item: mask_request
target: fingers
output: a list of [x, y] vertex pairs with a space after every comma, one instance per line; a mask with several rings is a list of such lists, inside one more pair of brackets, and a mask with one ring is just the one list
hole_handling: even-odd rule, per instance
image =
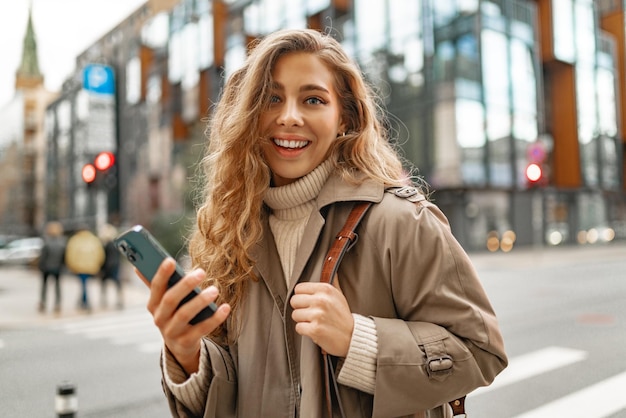
[[353, 325], [352, 315], [348, 304], [344, 296], [338, 288], [326, 283], [314, 283], [309, 282], [297, 284], [290, 302], [293, 309], [292, 318], [295, 323], [295, 331], [300, 335], [310, 337], [313, 342], [331, 354], [345, 357], [349, 348]]
[[154, 315], [157, 306], [159, 305], [164, 294], [167, 290], [167, 283], [169, 278], [173, 273], [175, 269], [175, 261], [170, 258], [166, 258], [161, 264], [151, 282], [149, 282], [138, 272], [137, 272], [141, 278], [149, 284], [150, 290], [150, 296], [147, 307], [150, 312]]
[[[198, 269], [187, 274], [163, 293], [159, 306], [160, 314], [167, 318], [174, 315], [175, 311], [181, 320], [193, 313], [192, 317], [207, 304], [201, 305], [199, 304], [208, 297], [205, 295], [200, 302], [197, 300], [199, 295], [180, 306], [183, 299], [193, 292], [205, 278], [204, 270]], [[213, 298], [209, 301], [214, 301], [217, 296], [217, 288], [210, 292]], [[191, 312], [192, 308], [196, 309], [195, 313]], [[181, 311], [177, 313], [177, 309]]]
[[[205, 279], [206, 275], [203, 270], [197, 269], [187, 274], [171, 286], [169, 282], [176, 269], [176, 262], [171, 258], [167, 258], [160, 265], [150, 284], [150, 295], [147, 307], [154, 319], [154, 323], [158, 328], [166, 345], [170, 351], [189, 374], [197, 371], [199, 358], [200, 342], [202, 337], [211, 333], [226, 320], [231, 310], [229, 304], [222, 304], [210, 318], [193, 325], [188, 324], [191, 319], [217, 299], [218, 295], [218, 289], [212, 285], [201, 291], [197, 290], [200, 283]], [[195, 296], [181, 304], [184, 299], [193, 292]]]
[[[169, 257], [161, 265], [157, 271], [151, 283], [151, 289], [149, 301], [147, 307], [154, 317], [155, 325], [161, 330], [162, 334], [176, 335], [184, 331], [188, 326], [188, 322], [203, 309], [218, 298], [218, 291], [216, 287], [209, 286], [181, 306], [181, 301], [191, 293], [196, 292], [199, 285], [206, 277], [204, 271], [200, 269], [195, 270], [187, 274], [172, 286], [168, 288], [169, 279], [175, 270], [175, 261]], [[212, 317], [198, 324], [202, 324], [200, 332], [208, 330], [205, 334], [213, 330], [223, 322], [231, 311], [229, 305], [223, 305]], [[210, 322], [208, 326], [204, 326], [206, 322]]]

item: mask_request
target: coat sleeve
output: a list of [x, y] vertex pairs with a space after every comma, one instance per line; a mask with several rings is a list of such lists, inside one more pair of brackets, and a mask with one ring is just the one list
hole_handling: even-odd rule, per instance
[[[166, 375], [162, 376], [162, 386], [173, 417], [188, 418], [199, 416], [207, 417], [236, 417], [236, 411], [237, 387], [236, 380], [236, 374], [232, 359], [227, 350], [207, 338], [203, 339], [202, 348], [207, 361], [201, 362], [201, 365], [208, 369], [202, 374], [211, 381], [208, 384], [208, 393], [204, 392], [201, 396], [207, 396], [201, 401], [205, 403], [203, 415], [194, 414], [187, 406], [176, 397], [166, 383]], [[164, 374], [163, 366], [162, 362], [162, 369]]]
[[387, 242], [383, 263], [386, 272], [390, 272], [387, 285], [393, 300], [396, 318], [374, 317], [378, 334], [378, 353], [374, 403], [374, 416], [402, 416], [418, 411], [431, 409], [464, 395], [481, 386], [489, 385], [507, 364], [503, 341], [494, 312], [470, 259], [452, 234], [445, 216], [434, 204], [421, 202], [386, 219], [393, 219], [385, 223]]

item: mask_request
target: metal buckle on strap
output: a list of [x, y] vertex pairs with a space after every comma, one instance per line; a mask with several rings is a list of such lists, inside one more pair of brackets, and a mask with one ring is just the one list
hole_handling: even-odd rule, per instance
[[434, 374], [443, 373], [447, 374], [450, 373], [453, 366], [453, 362], [451, 357], [447, 355], [441, 355], [443, 356], [432, 358], [428, 358], [428, 367], [430, 374]]

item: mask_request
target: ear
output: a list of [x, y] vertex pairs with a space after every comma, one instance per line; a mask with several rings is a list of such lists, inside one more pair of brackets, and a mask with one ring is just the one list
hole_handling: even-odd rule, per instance
[[337, 136], [341, 136], [346, 133], [346, 124], [343, 120], [343, 118], [342, 118], [338, 128]]

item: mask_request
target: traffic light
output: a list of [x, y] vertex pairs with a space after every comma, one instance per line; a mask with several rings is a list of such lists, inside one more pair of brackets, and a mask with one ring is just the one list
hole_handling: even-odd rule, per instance
[[81, 173], [82, 180], [88, 185], [86, 186], [91, 186], [95, 181], [97, 176], [97, 172], [96, 168], [93, 164], [89, 163], [88, 163], [83, 166]]
[[527, 187], [546, 186], [548, 183], [548, 168], [546, 164], [547, 156], [547, 151], [545, 145], [541, 142], [536, 142], [529, 145], [527, 149], [527, 159], [528, 163], [524, 173]]
[[115, 162], [115, 155], [111, 152], [105, 151], [98, 154], [94, 160], [94, 166], [100, 171], [104, 172], [112, 168]]
[[107, 151], [103, 151], [96, 155], [92, 163], [88, 163], [83, 166], [81, 173], [82, 180], [85, 182], [88, 187], [95, 187], [110, 190], [114, 188], [117, 183], [117, 171], [115, 163], [115, 157], [114, 153]]
[[543, 173], [542, 167], [537, 163], [532, 163], [527, 166], [526, 171], [525, 170], [526, 177], [529, 183], [534, 184], [538, 182], [542, 179]]

